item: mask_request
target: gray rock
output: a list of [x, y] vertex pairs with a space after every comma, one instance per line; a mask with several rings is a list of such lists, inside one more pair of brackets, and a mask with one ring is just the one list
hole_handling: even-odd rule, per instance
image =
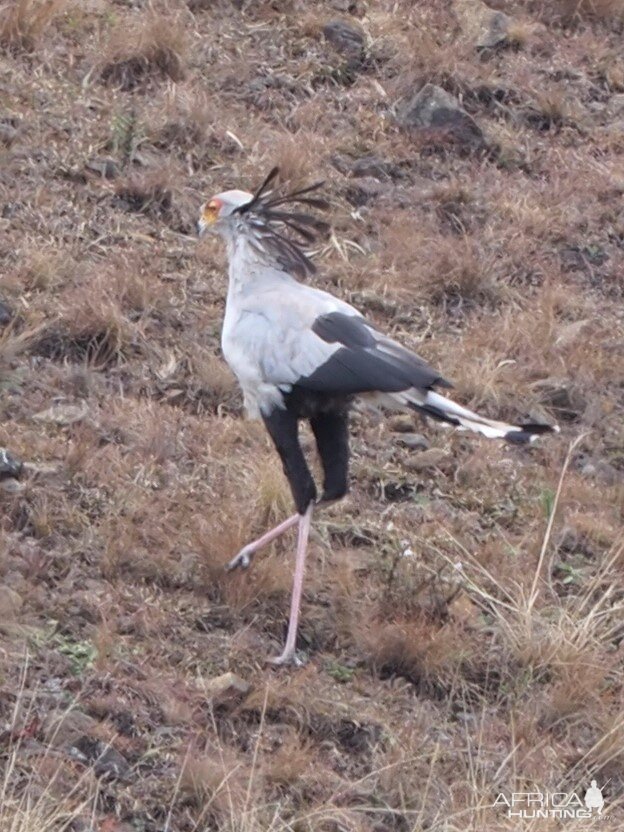
[[620, 93], [612, 96], [607, 106], [607, 113], [611, 116], [619, 117], [624, 115], [624, 93]]
[[365, 43], [365, 37], [363, 31], [355, 24], [340, 20], [331, 20], [323, 28], [323, 34], [327, 41], [333, 45], [338, 51], [351, 56], [361, 54], [364, 49]]
[[0, 142], [6, 146], [10, 146], [14, 142], [18, 135], [17, 129], [10, 124], [6, 123], [0, 122]]
[[112, 158], [95, 158], [87, 161], [85, 166], [90, 172], [94, 173], [102, 178], [110, 180], [114, 179], [118, 176], [119, 172], [117, 164]]
[[427, 450], [430, 446], [429, 440], [423, 435], [419, 433], [406, 433], [397, 439], [397, 443], [412, 450]]
[[477, 49], [492, 49], [509, 45], [509, 29], [512, 19], [504, 13], [493, 9], [480, 0], [455, 0], [454, 5], [455, 12], [465, 37], [475, 45]]
[[551, 377], [534, 383], [533, 388], [538, 392], [540, 404], [552, 410], [557, 418], [570, 421], [577, 419], [585, 410], [587, 406], [586, 400], [570, 380]]
[[427, 84], [416, 93], [399, 114], [399, 120], [403, 127], [444, 135], [461, 145], [474, 149], [483, 148], [486, 144], [484, 134], [474, 119], [461, 107], [456, 99], [442, 88], [433, 84]]
[[396, 166], [390, 162], [385, 161], [374, 155], [369, 155], [360, 158], [355, 161], [351, 168], [351, 173], [353, 177], [373, 177], [380, 180], [387, 179], [396, 174]]

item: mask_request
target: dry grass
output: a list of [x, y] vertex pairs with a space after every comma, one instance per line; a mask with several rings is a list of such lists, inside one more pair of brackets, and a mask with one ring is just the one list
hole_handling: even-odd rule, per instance
[[34, 50], [43, 33], [48, 27], [54, 18], [68, 6], [68, 0], [12, 0], [12, 2], [4, 3], [0, 6], [0, 45], [10, 50], [23, 50], [30, 51]]
[[151, 12], [128, 27], [125, 23], [113, 31], [103, 49], [104, 55], [98, 59], [98, 73], [104, 82], [118, 86], [123, 90], [131, 90], [152, 76], [167, 78], [175, 82], [181, 82], [185, 76], [185, 63], [188, 46], [187, 31], [180, 19]]
[[[448, 4], [381, 0], [352, 22], [365, 30], [367, 61], [352, 67], [319, 33], [329, 18], [352, 16], [328, 0], [302, 11], [301, 4], [160, 1], [147, 5], [99, 1], [72, 6], [47, 32], [31, 24], [48, 4], [3, 4], [4, 21], [26, 9], [34, 52], [14, 27], [3, 52], [7, 106], [0, 178], [0, 444], [25, 462], [21, 479], [0, 478], [0, 830], [7, 832], [91, 829], [98, 832], [222, 829], [228, 832], [452, 832], [519, 828], [492, 804], [498, 792], [585, 789], [593, 777], [605, 788], [610, 829], [622, 827], [624, 776], [622, 741], [623, 468], [621, 302], [622, 298], [624, 145], [617, 130], [623, 83], [618, 5], [565, 4], [561, 3], [491, 3], [515, 16], [520, 48], [481, 56], [462, 35]], [[282, 644], [292, 578], [294, 533], [275, 542], [244, 575], [225, 574], [223, 566], [242, 545], [293, 510], [287, 486], [263, 425], [242, 420], [241, 394], [219, 351], [227, 273], [219, 241], [191, 236], [198, 204], [225, 187], [252, 187], [275, 162], [289, 183], [325, 179], [333, 233], [318, 245], [314, 283], [356, 304], [378, 325], [421, 353], [454, 382], [457, 400], [510, 420], [557, 419], [563, 434], [526, 449], [505, 447], [408, 419], [381, 420], [353, 414], [351, 495], [315, 518], [298, 644], [309, 660], [296, 672], [268, 669], [262, 661]], [[396, 123], [402, 104], [425, 82], [438, 83], [458, 97], [489, 138], [490, 153], [472, 156], [418, 141]], [[250, 694], [208, 701], [205, 687], [229, 671], [251, 684]], [[410, 446], [413, 432], [425, 433], [432, 447], [425, 453]], [[526, 830], [543, 832], [557, 821], [526, 820]], [[589, 828], [581, 819], [565, 826], [575, 832]]]
[[624, 20], [624, 3], [620, 0], [555, 0], [547, 4], [537, 3], [532, 0], [523, 0], [522, 5], [545, 21], [559, 23], [565, 26], [577, 25], [585, 21], [597, 21], [609, 24], [621, 24]]

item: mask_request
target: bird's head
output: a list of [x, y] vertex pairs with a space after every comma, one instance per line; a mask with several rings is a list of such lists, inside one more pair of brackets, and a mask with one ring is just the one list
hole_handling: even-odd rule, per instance
[[197, 228], [200, 235], [208, 231], [219, 234], [231, 243], [238, 237], [252, 241], [255, 255], [266, 259], [277, 267], [288, 270], [295, 275], [301, 277], [314, 273], [314, 266], [302, 249], [303, 245], [313, 243], [318, 235], [328, 233], [329, 225], [304, 209], [326, 210], [329, 206], [327, 202], [313, 194], [322, 186], [321, 182], [282, 194], [275, 185], [280, 169], [274, 167], [257, 190], [253, 193], [240, 190], [231, 190], [216, 195], [202, 206]]
[[238, 209], [252, 201], [255, 196], [251, 193], [240, 190], [230, 190], [216, 195], [207, 202], [203, 204], [200, 210], [200, 215], [197, 225], [198, 232], [201, 236], [207, 231], [215, 233], [222, 233], [227, 224], [228, 218]]

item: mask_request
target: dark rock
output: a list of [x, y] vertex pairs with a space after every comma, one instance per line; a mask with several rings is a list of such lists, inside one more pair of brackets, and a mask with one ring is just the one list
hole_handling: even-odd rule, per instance
[[0, 327], [3, 327], [10, 323], [13, 317], [13, 313], [9, 306], [0, 300]]
[[359, 55], [363, 52], [365, 44], [365, 37], [363, 32], [357, 25], [340, 20], [331, 20], [323, 28], [323, 34], [327, 41], [333, 45], [339, 51], [350, 56]]
[[426, 84], [408, 103], [399, 114], [399, 120], [403, 127], [419, 130], [434, 136], [439, 135], [472, 150], [484, 148], [486, 144], [483, 132], [476, 122], [459, 104], [456, 99], [442, 88], [432, 84]]
[[348, 201], [355, 207], [360, 207], [367, 204], [378, 196], [382, 191], [382, 187], [378, 180], [372, 177], [365, 177], [349, 184], [345, 190], [345, 195]]
[[23, 468], [23, 463], [10, 452], [3, 448], [0, 448], [0, 480], [19, 477]]
[[130, 766], [124, 757], [111, 746], [90, 736], [84, 735], [73, 744], [71, 751], [77, 758], [86, 763], [92, 765], [96, 776], [114, 780], [127, 780], [130, 770]]

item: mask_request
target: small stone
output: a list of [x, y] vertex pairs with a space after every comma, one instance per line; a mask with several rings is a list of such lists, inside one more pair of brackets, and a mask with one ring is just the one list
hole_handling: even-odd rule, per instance
[[440, 87], [430, 83], [423, 86], [412, 98], [399, 114], [399, 120], [403, 127], [445, 136], [454, 142], [471, 149], [484, 148], [486, 144], [484, 134], [474, 119], [462, 108], [454, 97]]
[[414, 421], [408, 416], [398, 415], [391, 417], [388, 421], [388, 426], [391, 432], [400, 433], [414, 433]]
[[102, 178], [110, 180], [114, 179], [118, 176], [119, 172], [117, 164], [112, 158], [94, 158], [86, 162], [85, 167], [90, 171], [96, 174]]
[[4, 448], [0, 448], [0, 481], [6, 479], [19, 477], [23, 468], [23, 464], [21, 460], [16, 457], [10, 452]]
[[58, 403], [53, 405], [49, 408], [34, 415], [33, 419], [37, 421], [66, 426], [82, 421], [88, 413], [88, 407], [85, 401], [80, 404], [76, 405]]
[[615, 118], [624, 117], [624, 93], [620, 93], [612, 96], [609, 101], [605, 109], [605, 113], [611, 118]]
[[374, 155], [368, 155], [355, 160], [351, 167], [351, 173], [353, 177], [373, 177], [380, 180], [387, 179], [396, 174], [397, 168], [393, 163], [385, 161]]
[[26, 489], [26, 486], [14, 478], [9, 477], [4, 479], [0, 479], [0, 488], [4, 493], [12, 495], [16, 495], [22, 492]]
[[327, 41], [331, 43], [338, 51], [351, 55], [358, 55], [362, 53], [365, 43], [365, 37], [363, 31], [355, 24], [340, 20], [331, 20], [323, 28], [323, 34]]
[[222, 705], [235, 703], [241, 699], [249, 693], [251, 689], [251, 684], [233, 672], [228, 672], [212, 679], [208, 680], [205, 686], [205, 691], [208, 698], [214, 705]]
[[382, 186], [376, 178], [370, 177], [364, 177], [355, 182], [349, 183], [345, 190], [346, 199], [355, 207], [360, 207], [369, 203], [379, 196], [382, 190]]
[[398, 438], [397, 443], [412, 450], [427, 450], [430, 446], [428, 439], [423, 435], [419, 433], [407, 433]]
[[22, 605], [22, 599], [20, 595], [8, 586], [0, 585], [0, 620], [5, 621], [10, 620], [14, 620]]
[[10, 146], [14, 142], [18, 135], [18, 130], [10, 124], [4, 122], [0, 122], [0, 143], [6, 146]]
[[449, 454], [443, 450], [438, 448], [430, 448], [406, 460], [405, 467], [412, 471], [421, 471], [429, 469], [441, 467], [445, 463], [451, 460]]
[[10, 307], [4, 302], [0, 301], [0, 327], [4, 327], [12, 321], [13, 317], [13, 313]]

